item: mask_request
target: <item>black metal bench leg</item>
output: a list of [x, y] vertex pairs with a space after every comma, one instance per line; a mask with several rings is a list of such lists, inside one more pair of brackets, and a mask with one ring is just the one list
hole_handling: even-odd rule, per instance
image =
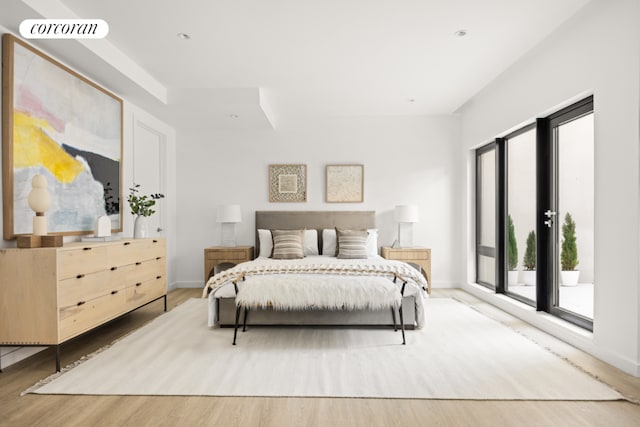
[[399, 310], [399, 314], [401, 326], [402, 335], [403, 343], [401, 344], [405, 345], [406, 344], [405, 335], [404, 324], [403, 315], [402, 302], [401, 304], [398, 310]]
[[60, 372], [61, 368], [60, 367], [60, 345], [56, 345], [55, 347], [56, 355], [56, 372]]
[[236, 311], [235, 327], [234, 332], [233, 345], [236, 345], [237, 330], [238, 330], [239, 321], [241, 306], [237, 304]]
[[247, 316], [248, 316], [249, 308], [247, 307], [245, 307], [244, 311], [243, 328], [242, 332], [246, 332]]
[[395, 311], [395, 307], [392, 306], [391, 309], [392, 316], [394, 329], [394, 332], [397, 332], [397, 327]]

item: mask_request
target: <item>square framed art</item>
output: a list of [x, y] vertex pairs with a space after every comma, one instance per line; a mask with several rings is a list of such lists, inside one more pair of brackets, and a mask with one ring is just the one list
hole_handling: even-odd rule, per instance
[[326, 203], [356, 203], [363, 202], [364, 186], [364, 166], [361, 164], [334, 164], [326, 166]]
[[305, 164], [274, 164], [269, 166], [269, 202], [307, 202], [307, 169]]

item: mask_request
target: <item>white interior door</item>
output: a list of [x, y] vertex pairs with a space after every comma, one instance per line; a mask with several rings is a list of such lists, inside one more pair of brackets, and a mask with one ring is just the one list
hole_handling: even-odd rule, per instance
[[[166, 174], [166, 135], [139, 120], [134, 120], [133, 167], [133, 179], [135, 184], [141, 184], [139, 189], [141, 194], [165, 193], [166, 184], [165, 180]], [[158, 199], [155, 208], [156, 213], [148, 217], [149, 230], [151, 236], [156, 236], [161, 235], [164, 228], [165, 218], [164, 199]]]

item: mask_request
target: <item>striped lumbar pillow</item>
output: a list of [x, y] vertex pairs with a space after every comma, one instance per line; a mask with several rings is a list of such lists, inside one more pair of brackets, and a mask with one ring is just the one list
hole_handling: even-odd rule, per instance
[[367, 230], [344, 230], [336, 228], [338, 251], [337, 258], [348, 259], [364, 259], [368, 258], [367, 250], [367, 246], [366, 246], [368, 234]]
[[304, 230], [272, 230], [271, 232], [273, 239], [273, 251], [272, 258], [277, 259], [293, 259], [304, 258], [303, 243]]

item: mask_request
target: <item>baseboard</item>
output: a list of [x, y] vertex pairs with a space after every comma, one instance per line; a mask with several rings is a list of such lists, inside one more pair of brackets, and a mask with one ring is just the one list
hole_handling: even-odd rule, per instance
[[172, 285], [173, 289], [182, 288], [196, 288], [203, 289], [205, 284], [201, 281], [183, 281], [181, 282], [176, 282]]

